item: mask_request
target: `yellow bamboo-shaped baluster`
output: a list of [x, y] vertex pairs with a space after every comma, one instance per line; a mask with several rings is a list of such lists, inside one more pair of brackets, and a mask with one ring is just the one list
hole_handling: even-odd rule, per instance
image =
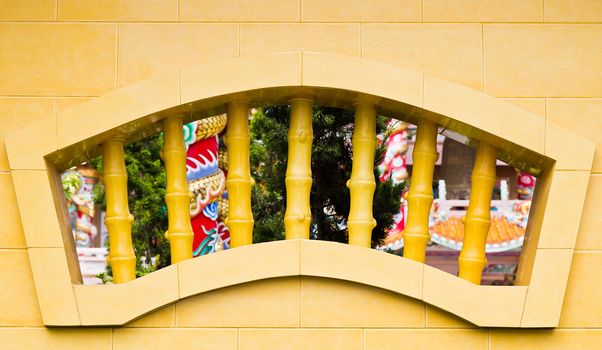
[[374, 155], [376, 143], [376, 112], [374, 107], [371, 103], [365, 102], [358, 102], [355, 106], [355, 122], [352, 140], [353, 148], [353, 161], [351, 177], [348, 183], [351, 198], [348, 222], [349, 240], [349, 244], [371, 248], [371, 241], [372, 231], [376, 224], [372, 210], [374, 193], [376, 185], [374, 177]]
[[407, 224], [403, 233], [404, 245], [404, 257], [423, 263], [425, 262], [426, 246], [430, 236], [428, 228], [430, 211], [433, 200], [432, 183], [434, 168], [435, 163], [438, 157], [436, 148], [437, 132], [437, 126], [431, 122], [425, 121], [421, 121], [418, 125], [415, 145], [412, 156], [413, 160], [413, 167], [410, 188], [407, 196], [408, 206], [408, 213]]
[[490, 227], [490, 209], [492, 192], [496, 181], [496, 149], [487, 143], [480, 142], [477, 147], [475, 161], [471, 178], [471, 190], [469, 206], [467, 212], [465, 222], [465, 230], [463, 246], [459, 258], [459, 277], [476, 284], [480, 284], [483, 269], [487, 261], [485, 253], [486, 238]]
[[192, 258], [192, 249], [193, 233], [190, 220], [190, 194], [187, 186], [186, 177], [186, 152], [183, 133], [183, 122], [182, 117], [175, 116], [166, 118], [163, 122], [164, 144], [162, 152], [162, 156], [165, 164], [167, 189], [165, 198], [168, 212], [168, 229], [166, 236], [170, 242], [171, 254], [171, 263], [174, 264]]
[[111, 266], [114, 283], [124, 283], [135, 279], [135, 254], [132, 246], [131, 229], [133, 218], [129, 211], [128, 202], [127, 177], [124, 158], [123, 148], [123, 144], [126, 139], [122, 136], [116, 136], [103, 143], [103, 174], [102, 178], [105, 188], [106, 208], [107, 214], [105, 223], [109, 234], [109, 256], [108, 261]]
[[227, 111], [228, 125], [227, 129], [226, 140], [229, 162], [228, 175], [226, 183], [229, 201], [229, 210], [226, 222], [230, 232], [230, 243], [231, 247], [235, 247], [252, 244], [252, 237], [254, 222], [251, 207], [251, 188], [254, 183], [250, 175], [250, 167], [249, 150], [250, 140], [248, 120], [248, 105], [245, 101], [227, 104]]
[[311, 151], [313, 138], [312, 119], [312, 100], [308, 98], [295, 98], [290, 101], [291, 105], [291, 113], [288, 137], [288, 161], [286, 175], [287, 206], [284, 219], [286, 239], [309, 238], [309, 230], [311, 221], [310, 200], [310, 192], [312, 184], [311, 171]]

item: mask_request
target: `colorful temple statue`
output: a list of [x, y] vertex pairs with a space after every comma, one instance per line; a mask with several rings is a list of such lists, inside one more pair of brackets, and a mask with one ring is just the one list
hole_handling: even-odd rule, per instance
[[[518, 172], [517, 179], [517, 199], [509, 199], [509, 191], [506, 181], [500, 181], [501, 200], [492, 200], [491, 225], [486, 240], [486, 252], [491, 253], [508, 251], [519, 248], [523, 245], [535, 182], [535, 177], [525, 172]], [[439, 198], [434, 201], [431, 213], [429, 228], [431, 235], [431, 241], [453, 250], [461, 250], [464, 237], [464, 219], [465, 211], [457, 208], [465, 208], [468, 203], [464, 200], [448, 200], [441, 196], [441, 182], [440, 180]]]
[[190, 123], [184, 126], [184, 134], [187, 151], [186, 169], [187, 173], [187, 181], [191, 196], [190, 209], [191, 221], [194, 234], [193, 245], [193, 256], [199, 256], [229, 248], [229, 232], [224, 222], [227, 215], [228, 204], [225, 189], [225, 171], [227, 171], [227, 155], [220, 148], [218, 135], [224, 128], [226, 124], [226, 115], [219, 115]]
[[535, 184], [535, 177], [531, 175], [526, 172], [517, 172], [517, 187], [518, 199], [523, 200], [532, 200]]
[[93, 194], [94, 187], [99, 182], [98, 173], [91, 165], [84, 164], [68, 170], [61, 175], [62, 184], [65, 195], [67, 201], [68, 211], [75, 242], [77, 248], [89, 248], [94, 246], [94, 241], [97, 235], [97, 229], [94, 223], [95, 209]]
[[[386, 148], [384, 159], [379, 166], [380, 177], [380, 181], [384, 182], [391, 179], [394, 184], [404, 183], [409, 177], [406, 165], [406, 154], [408, 150], [408, 140], [410, 135], [407, 123], [395, 120], [389, 122], [388, 128], [391, 132], [384, 141]], [[402, 196], [399, 213], [394, 218], [394, 223], [388, 232], [385, 242], [386, 245], [397, 242], [399, 246], [402, 242], [402, 235], [405, 224], [407, 205], [403, 194]]]
[[[500, 181], [500, 200], [492, 200], [491, 225], [486, 241], [486, 253], [511, 251], [522, 246], [524, 239], [535, 182], [535, 178], [526, 172], [518, 172], [516, 197], [511, 199], [507, 180]], [[454, 251], [461, 251], [464, 239], [464, 219], [468, 205], [468, 199], [448, 199], [445, 180], [438, 180], [438, 188], [433, 192], [438, 193], [432, 204], [429, 220], [430, 245], [434, 244]], [[411, 158], [406, 157], [410, 141], [410, 132], [406, 123], [393, 121], [390, 125], [392, 133], [383, 141], [386, 147], [386, 151], [383, 162], [379, 166], [382, 182], [390, 179], [397, 184], [408, 180], [407, 164], [411, 164]], [[400, 210], [382, 245], [376, 249], [398, 251], [404, 247], [403, 234], [407, 209], [407, 203], [402, 195]]]

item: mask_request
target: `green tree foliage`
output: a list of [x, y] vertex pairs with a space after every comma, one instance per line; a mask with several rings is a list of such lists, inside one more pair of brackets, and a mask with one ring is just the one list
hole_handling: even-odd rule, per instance
[[[311, 238], [331, 241], [348, 242], [346, 220], [349, 213], [350, 194], [345, 184], [351, 175], [352, 157], [351, 137], [353, 132], [354, 115], [351, 111], [327, 107], [315, 107], [313, 118], [312, 174], [313, 178], [310, 200], [312, 219]], [[272, 241], [284, 238], [284, 226], [283, 222], [286, 200], [285, 177], [288, 151], [287, 136], [290, 112], [290, 106], [276, 106], [257, 110], [251, 122], [251, 162], [252, 174], [257, 184], [252, 191], [252, 203], [255, 220], [254, 242]], [[372, 234], [372, 246], [378, 245], [385, 236], [385, 230], [392, 225], [394, 216], [399, 210], [402, 185], [394, 185], [390, 182], [381, 183], [377, 180], [373, 209], [377, 225]], [[381, 162], [384, 151], [383, 146], [379, 146], [375, 152], [375, 178], [378, 178], [377, 165]], [[377, 133], [385, 132], [385, 119], [379, 117], [377, 123]]]
[[[163, 144], [162, 134], [158, 134], [124, 146], [124, 155], [128, 180], [128, 199], [130, 211], [134, 217], [132, 228], [132, 240], [137, 260], [137, 275], [143, 275], [155, 269], [170, 265], [170, 251], [169, 244], [165, 236], [167, 228], [167, 216], [165, 202], [166, 177], [160, 154]], [[104, 209], [106, 204], [102, 187], [97, 186], [96, 195], [96, 200]], [[92, 165], [102, 173], [102, 156], [92, 161]], [[156, 259], [156, 266], [142, 266], [141, 262], [144, 260], [150, 264], [152, 258]]]
[[[314, 138], [312, 153], [313, 186], [311, 190], [312, 238], [342, 242], [347, 242], [346, 219], [348, 215], [350, 195], [346, 185], [351, 173], [352, 157], [351, 140], [354, 116], [352, 112], [335, 108], [315, 107], [313, 120]], [[126, 169], [128, 177], [129, 207], [134, 219], [132, 230], [132, 239], [137, 261], [137, 275], [140, 276], [170, 264], [170, 248], [165, 236], [167, 228], [167, 216], [165, 202], [166, 177], [160, 154], [163, 143], [162, 133], [124, 146]], [[257, 184], [252, 190], [252, 206], [255, 219], [254, 243], [284, 239], [284, 216], [286, 199], [285, 180], [288, 147], [287, 139], [290, 106], [276, 106], [259, 110], [254, 114], [251, 124], [251, 172]], [[377, 245], [385, 235], [385, 229], [391, 225], [400, 205], [399, 200], [403, 187], [389, 182], [383, 183], [377, 182], [373, 210], [378, 224], [373, 231], [372, 244]], [[375, 152], [375, 178], [379, 177], [376, 167], [381, 161], [384, 150], [381, 145]], [[104, 211], [105, 201], [102, 186], [97, 186], [95, 196]], [[102, 157], [98, 157], [90, 163], [102, 173]], [[377, 133], [385, 131], [385, 120], [378, 117]], [[99, 276], [106, 281], [111, 279], [111, 270], [107, 265], [107, 272]], [[153, 257], [157, 260], [155, 266], [142, 266], [142, 258], [149, 263]]]

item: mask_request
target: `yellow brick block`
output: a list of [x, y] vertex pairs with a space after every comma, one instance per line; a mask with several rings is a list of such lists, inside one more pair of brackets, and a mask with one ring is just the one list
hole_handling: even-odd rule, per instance
[[365, 24], [362, 28], [362, 56], [408, 68], [418, 70], [456, 82], [478, 90], [483, 89], [481, 25], [475, 24]]
[[[74, 285], [73, 289], [78, 302], [78, 308], [82, 325], [120, 325], [126, 323], [147, 312], [161, 307], [178, 300], [178, 274], [176, 265], [171, 265], [158, 271], [136, 279], [127, 283], [107, 285]], [[124, 300], [129, 300], [125, 304]]]
[[11, 169], [46, 170], [46, 165], [44, 156], [57, 150], [57, 124], [56, 115], [52, 114], [48, 118], [32, 124], [26, 128], [11, 134], [5, 141], [7, 153], [10, 160], [10, 165]]
[[544, 22], [602, 22], [602, 2], [598, 0], [544, 0], [545, 13]]
[[28, 251], [35, 283], [35, 286], [44, 323], [47, 326], [57, 325], [66, 326], [76, 326], [81, 325], [76, 302], [64, 249], [62, 248], [29, 248]]
[[426, 22], [541, 22], [543, 17], [543, 5], [541, 0], [423, 0], [423, 20]]
[[489, 350], [500, 350], [531, 349], [559, 350], [572, 349], [598, 349], [602, 343], [602, 330], [596, 329], [553, 330], [545, 329], [547, 330], [532, 330], [528, 331], [522, 330], [491, 330], [489, 338]]
[[589, 184], [587, 189], [585, 201], [575, 248], [578, 250], [598, 250], [602, 249], [602, 236], [601, 232], [602, 224], [602, 215], [600, 215], [600, 208], [602, 208], [602, 175], [592, 175], [589, 180]]
[[41, 98], [15, 97], [5, 97], [0, 99], [0, 136], [5, 136], [14, 131], [23, 128], [47, 118], [54, 114], [55, 104], [55, 99], [42, 97]]
[[570, 263], [573, 253], [571, 249], [538, 249], [536, 255], [521, 324], [522, 327], [540, 327], [544, 326], [557, 325], [559, 318], [570, 268]]
[[595, 143], [596, 147], [594, 158], [592, 171], [598, 173], [602, 173], [602, 98], [595, 98], [591, 99], [547, 99], [547, 116], [549, 120], [580, 135], [585, 137]]
[[114, 330], [113, 341], [113, 350], [166, 349], [181, 349], [197, 347], [207, 350], [237, 349], [237, 329], [152, 329], [148, 328], [144, 329], [122, 328]]
[[56, 4], [58, 0], [0, 0], [0, 21], [51, 21], [56, 19]]
[[[190, 259], [178, 264], [180, 298], [191, 296], [204, 292], [241, 283], [263, 279], [287, 276], [295, 276], [299, 274], [299, 240], [287, 240], [244, 246], [214, 254], [207, 255], [194, 259]], [[202, 279], [197, 276], [204, 276]]]
[[321, 0], [301, 0], [301, 20], [309, 22], [421, 22], [421, 0], [356, 0], [352, 1], [338, 0], [323, 1]]
[[[514, 142], [535, 152], [544, 153], [545, 119], [537, 117], [521, 108], [500, 101], [488, 95], [479, 93], [442, 79], [426, 74], [424, 85], [424, 109], [429, 110], [448, 117], [453, 118], [507, 140]], [[492, 143], [496, 141], [492, 139], [488, 139]]]
[[297, 350], [311, 349], [322, 350], [358, 350], [363, 349], [362, 329], [253, 329], [241, 329], [239, 332], [239, 350], [274, 350], [278, 349]]
[[521, 286], [479, 286], [435, 268], [424, 265], [423, 297], [424, 301], [437, 307], [465, 318], [480, 326], [490, 326], [519, 327], [524, 303], [528, 288]]
[[[379, 62], [357, 58], [350, 59], [346, 56], [331, 54], [303, 52], [303, 60], [302, 81], [305, 86], [317, 86], [335, 88], [343, 88], [354, 91], [364, 92], [381, 97], [403, 102], [413, 106], [422, 106], [423, 73], [399, 68], [393, 73], [390, 69], [390, 65]], [[370, 79], [379, 83], [367, 84]], [[364, 69], [357, 69], [360, 63]]]
[[[126, 128], [122, 125], [131, 121], [179, 104], [179, 79], [177, 71], [128, 86], [87, 102], [65, 110], [58, 113], [58, 137], [59, 147], [63, 148], [90, 138], [95, 138], [95, 142], [91, 141], [89, 146], [95, 146], [107, 137], [106, 131], [122, 126], [123, 132], [138, 130], [149, 124], [151, 120], [138, 120], [136, 124]], [[88, 123], [91, 119], [95, 123]], [[83, 129], [81, 125], [88, 125]]]
[[510, 103], [519, 107], [527, 111], [540, 116], [544, 118], [546, 117], [546, 100], [543, 98], [501, 98], [506, 102]]
[[0, 171], [7, 171], [10, 169], [6, 152], [5, 139], [10, 133], [33, 124], [46, 118], [54, 116], [55, 103], [54, 98], [18, 98], [0, 98]]
[[[370, 249], [338, 243], [315, 240], [300, 240], [301, 249], [300, 256], [300, 274], [305, 276], [326, 277], [366, 284], [389, 290], [415, 298], [420, 298], [423, 294], [423, 264], [407, 259], [401, 259], [397, 256], [380, 252]], [[379, 273], [375, 273], [371, 265], [364, 261], [372, 261], [379, 264]], [[404, 276], [404, 278], [392, 278], [388, 276]]]
[[588, 139], [582, 137], [572, 130], [557, 125], [553, 122], [546, 122], [546, 132], [545, 155], [546, 155], [556, 160], [555, 170], [580, 170], [591, 171], [593, 165], [593, 161], [596, 145]]
[[319, 328], [328, 327], [389, 327], [393, 328], [402, 327], [425, 327], [425, 308], [423, 302], [387, 291], [369, 286], [339, 280], [319, 278], [301, 278], [301, 327]]
[[461, 318], [440, 309], [431, 305], [426, 304], [426, 328], [476, 328], [476, 326], [466, 321]]
[[85, 329], [53, 328], [0, 328], [0, 342], [3, 350], [43, 349], [77, 350], [81, 349], [92, 350], [104, 350], [111, 349], [112, 343], [112, 330], [107, 328], [103, 329]]
[[[42, 326], [42, 320], [28, 256], [26, 250], [4, 250], [0, 249], [0, 266], [4, 266], [3, 271], [0, 275], [0, 285], [4, 286], [0, 291], [0, 327], [5, 326], [13, 327], [22, 326]], [[0, 340], [0, 344], [5, 344], [7, 343]]]
[[602, 95], [602, 52], [599, 39], [602, 35], [602, 25], [589, 24], [585, 25], [544, 25], [522, 24], [509, 25], [503, 24], [484, 24], [484, 32], [485, 92], [500, 97], [594, 97]]
[[578, 328], [583, 327], [600, 327], [602, 324], [602, 300], [600, 297], [600, 291], [602, 287], [602, 275], [598, 272], [602, 262], [602, 252], [598, 251], [590, 252], [575, 252], [573, 259], [567, 287], [566, 294], [560, 320], [560, 327]]
[[174, 21], [178, 19], [178, 0], [105, 0], [101, 2], [94, 0], [60, 0], [58, 8], [59, 21]]
[[175, 327], [175, 304], [172, 304], [160, 309], [153, 312], [139, 319], [128, 324], [126, 327], [135, 328], [164, 328]]
[[407, 329], [389, 330], [383, 329], [381, 330], [365, 330], [365, 350], [386, 350], [401, 349], [424, 350], [438, 349], [455, 350], [484, 350], [488, 349], [488, 335], [486, 330], [453, 330], [449, 329], [445, 330]]
[[[212, 63], [198, 67], [183, 69], [180, 73], [181, 97], [181, 103], [190, 103], [200, 99], [238, 92], [266, 87], [297, 86], [301, 85], [301, 52], [288, 52], [268, 55], [260, 55]], [[220, 103], [223, 108], [223, 102]]]
[[229, 287], [191, 297], [181, 301], [177, 304], [176, 327], [271, 327], [275, 328], [284, 327], [299, 327], [300, 298], [299, 294], [300, 282], [299, 277], [262, 280]]
[[4, 174], [0, 173], [0, 248], [22, 248], [26, 247], [25, 238], [22, 225], [13, 182], [12, 178], [10, 174]]
[[57, 98], [57, 112], [60, 112], [74, 107], [89, 101], [92, 98], [86, 97], [61, 97]]
[[233, 22], [293, 22], [299, 20], [299, 0], [180, 0], [180, 20], [185, 21]]
[[[551, 187], [549, 191], [547, 204], [545, 208], [545, 215], [539, 236], [538, 244], [538, 248], [574, 248], [579, 226], [584, 200], [586, 197], [587, 186], [590, 176], [589, 171], [555, 171], [553, 175]], [[570, 201], [571, 205], [567, 205]]]
[[355, 56], [360, 56], [360, 24], [283, 24], [240, 24], [240, 55], [245, 55], [279, 51], [287, 51], [298, 50], [330, 52]]
[[64, 248], [58, 216], [55, 208], [47, 172], [42, 170], [18, 170], [13, 172], [13, 177], [16, 193], [18, 193], [18, 201], [21, 217], [23, 221], [23, 227], [28, 247], [49, 248]]
[[0, 27], [0, 61], [0, 94], [11, 95], [39, 95], [92, 96], [103, 94], [115, 88], [117, 24], [45, 23], [2, 23]]
[[176, 70], [185, 67], [238, 56], [238, 24], [189, 24], [159, 23], [155, 24], [121, 24], [119, 31], [119, 87], [156, 75]]

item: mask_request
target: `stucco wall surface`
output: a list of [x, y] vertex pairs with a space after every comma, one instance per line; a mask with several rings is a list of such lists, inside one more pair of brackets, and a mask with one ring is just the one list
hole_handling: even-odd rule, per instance
[[[0, 349], [54, 348], [59, 349], [161, 349], [181, 347], [211, 349], [400, 349], [514, 349], [518, 347], [533, 349], [598, 348], [602, 342], [602, 211], [602, 1], [595, 0], [153, 0], [0, 0], [0, 267]], [[129, 84], [167, 72], [220, 59], [274, 51], [312, 50], [364, 57], [425, 72], [498, 97], [541, 116], [544, 122], [552, 121], [593, 141], [597, 146], [559, 327], [553, 330], [481, 329], [421, 302], [369, 286], [323, 278], [291, 277], [254, 282], [227, 288], [184, 299], [121, 328], [47, 328], [43, 326], [10, 169], [3, 140], [10, 132], [47, 119], [52, 127], [56, 113]], [[44, 141], [33, 139], [28, 144], [32, 149]]]

